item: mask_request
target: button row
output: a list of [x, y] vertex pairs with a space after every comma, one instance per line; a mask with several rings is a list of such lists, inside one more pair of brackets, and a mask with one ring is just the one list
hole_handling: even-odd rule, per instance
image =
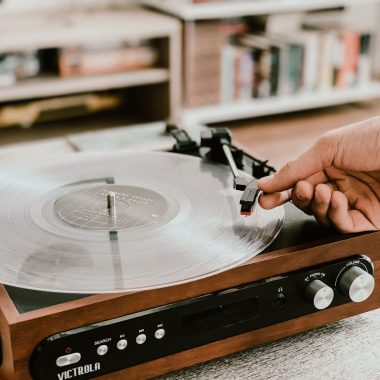
[[[136, 343], [140, 345], [144, 344], [146, 342], [147, 338], [146, 334], [142, 333], [140, 333], [136, 338]], [[117, 342], [117, 349], [121, 351], [123, 350], [127, 347], [128, 343], [126, 339], [122, 339]], [[98, 347], [97, 351], [98, 355], [102, 356], [106, 354], [108, 351], [108, 346], [106, 345], [102, 345]], [[156, 339], [160, 340], [161, 339], [165, 336], [165, 330], [162, 328], [156, 330], [154, 335]]]
[[[64, 367], [73, 364], [78, 363], [81, 359], [81, 353], [73, 353], [59, 357], [56, 361], [56, 365], [59, 367]], [[97, 353], [100, 357], [106, 355], [109, 349], [107, 345], [104, 344], [97, 347]], [[147, 337], [143, 332], [136, 337], [136, 343], [140, 345], [146, 343]], [[117, 349], [121, 351], [127, 347], [128, 343], [126, 339], [120, 339], [117, 343]], [[154, 335], [156, 339], [161, 340], [165, 335], [165, 330], [162, 328], [156, 330]]]

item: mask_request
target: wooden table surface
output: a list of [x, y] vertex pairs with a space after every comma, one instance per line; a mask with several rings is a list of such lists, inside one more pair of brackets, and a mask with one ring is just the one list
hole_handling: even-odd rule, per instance
[[[380, 114], [380, 99], [369, 102], [340, 106], [323, 109], [259, 118], [231, 123], [218, 124], [224, 126], [231, 127], [234, 140], [252, 149], [260, 157], [267, 159], [274, 165], [278, 167], [300, 154], [324, 133], [332, 129]], [[49, 155], [73, 150], [65, 140], [65, 134], [98, 130], [104, 123], [104, 116], [96, 117], [92, 116], [90, 120], [82, 123], [67, 121], [46, 124], [27, 129], [13, 128], [0, 130], [0, 148], [6, 149], [9, 155], [11, 150], [22, 159], [31, 149], [35, 154], [38, 150], [40, 155], [45, 153]], [[114, 125], [122, 125], [121, 115], [115, 115]], [[24, 152], [24, 156], [13, 150], [18, 147]], [[5, 154], [4, 150], [0, 149], [0, 163]], [[32, 142], [38, 142], [38, 146], [33, 146]], [[112, 118], [107, 122], [112, 126]], [[20, 143], [26, 143], [26, 145], [17, 145]]]
[[375, 116], [380, 115], [380, 99], [370, 102], [358, 104], [354, 104], [324, 109], [307, 111], [285, 115], [280, 115], [238, 122], [224, 125], [231, 126], [234, 139], [238, 142], [258, 153], [262, 157], [269, 160], [274, 166], [279, 167], [286, 163], [289, 160], [296, 157], [305, 150], [323, 134], [330, 130], [368, 118]]

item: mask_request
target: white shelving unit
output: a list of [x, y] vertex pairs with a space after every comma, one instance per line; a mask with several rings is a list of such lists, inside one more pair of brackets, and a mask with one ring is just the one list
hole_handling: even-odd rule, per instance
[[319, 108], [323, 107], [339, 105], [352, 102], [366, 101], [380, 96], [380, 82], [368, 84], [368, 86], [342, 90], [335, 90], [323, 93], [313, 94], [299, 94], [288, 97], [277, 97], [262, 99], [253, 99], [249, 101], [230, 103], [223, 103], [216, 105], [200, 107], [188, 109], [184, 109], [182, 115], [184, 125], [190, 127], [197, 124], [206, 124], [226, 121], [254, 117]]
[[[189, 128], [193, 125], [227, 121], [310, 109], [368, 100], [380, 97], [380, 81], [366, 84], [359, 87], [311, 94], [300, 94], [284, 97], [274, 97], [263, 99], [258, 99], [187, 108], [183, 108], [181, 114], [183, 124]], [[184, 28], [193, 28], [195, 22], [199, 20], [215, 20], [236, 17], [301, 12], [340, 7], [349, 7], [351, 17], [357, 17], [353, 9], [361, 9], [365, 6], [373, 7], [375, 13], [379, 10], [380, 0], [243, 0], [194, 3], [190, 0], [140, 0], [148, 7], [162, 11], [182, 20]], [[378, 43], [375, 51], [379, 51], [380, 45]], [[185, 65], [188, 60], [184, 59]], [[186, 66], [184, 70], [186, 74]]]
[[379, 2], [379, 0], [255, 0], [246, 0], [225, 2], [213, 3], [192, 3], [186, 0], [142, 0], [145, 4], [173, 15], [187, 21], [207, 19], [212, 19], [247, 16], [254, 15], [262, 15], [274, 13], [288, 12], [307, 11], [355, 5], [359, 5]]
[[[18, 13], [10, 15], [0, 13], [0, 53], [38, 49], [57, 48], [88, 45], [111, 44], [121, 42], [128, 42], [132, 43], [142, 40], [159, 40], [162, 57], [157, 67], [102, 75], [64, 78], [59, 76], [43, 77], [22, 81], [10, 86], [0, 87], [0, 103], [81, 93], [86, 92], [97, 91], [162, 84], [163, 93], [159, 100], [150, 102], [169, 110], [168, 121], [177, 122], [181, 98], [180, 80], [181, 74], [181, 66], [179, 62], [181, 51], [180, 22], [174, 18], [134, 6], [117, 9], [84, 11], [76, 10], [69, 13], [46, 12]], [[154, 91], [147, 98], [156, 97]]]

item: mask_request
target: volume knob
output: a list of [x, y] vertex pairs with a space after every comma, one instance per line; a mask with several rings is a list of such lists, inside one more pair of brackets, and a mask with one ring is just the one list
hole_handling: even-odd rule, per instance
[[313, 303], [316, 309], [321, 310], [327, 308], [332, 302], [334, 297], [334, 293], [333, 289], [320, 280], [314, 280], [305, 288], [305, 295], [308, 300]]
[[349, 297], [353, 302], [362, 302], [368, 298], [372, 293], [374, 289], [375, 283], [374, 277], [370, 274], [361, 268], [357, 266], [353, 266], [344, 271], [338, 282], [338, 286], [340, 291], [345, 295]]

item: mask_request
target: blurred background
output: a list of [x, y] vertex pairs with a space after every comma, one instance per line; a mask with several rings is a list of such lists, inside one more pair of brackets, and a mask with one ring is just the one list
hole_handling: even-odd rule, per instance
[[211, 125], [230, 126], [236, 140], [278, 166], [302, 151], [321, 134], [332, 128], [380, 114], [380, 0], [140, 0], [60, 0], [0, 0], [0, 163], [43, 155], [52, 155], [72, 151], [98, 151], [122, 149], [143, 150], [169, 148], [173, 142], [165, 132], [168, 124], [186, 128], [195, 138], [201, 129]]

